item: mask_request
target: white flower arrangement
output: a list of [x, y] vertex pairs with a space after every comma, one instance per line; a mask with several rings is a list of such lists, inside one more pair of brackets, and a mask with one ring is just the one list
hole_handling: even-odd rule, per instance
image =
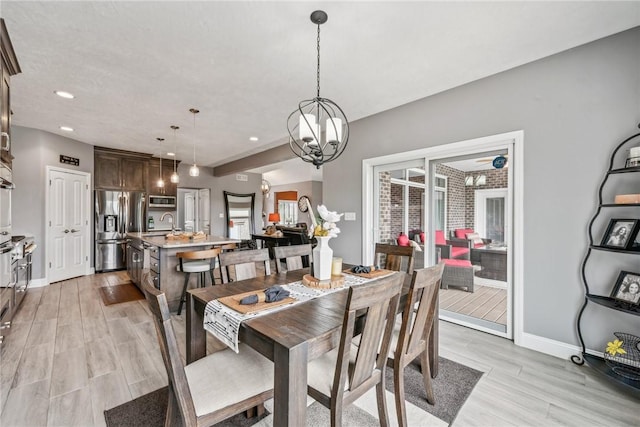
[[341, 230], [335, 225], [345, 213], [338, 214], [337, 212], [328, 210], [325, 205], [318, 205], [317, 207], [318, 213], [320, 217], [320, 221], [317, 222], [312, 212], [310, 212], [313, 227], [312, 234], [314, 236], [321, 237], [325, 236], [332, 237], [337, 237]]

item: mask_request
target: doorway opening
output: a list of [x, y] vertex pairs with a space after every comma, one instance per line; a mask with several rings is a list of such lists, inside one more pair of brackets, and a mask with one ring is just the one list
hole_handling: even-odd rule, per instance
[[[440, 295], [440, 318], [514, 340], [518, 343], [522, 334], [522, 286], [522, 176], [522, 149], [523, 133], [519, 131], [370, 159], [363, 161], [363, 262], [372, 263], [374, 243], [409, 244], [416, 248], [414, 268], [429, 267], [444, 258], [449, 272]], [[407, 238], [398, 239], [400, 233], [405, 234]], [[502, 161], [494, 162], [500, 156]]]

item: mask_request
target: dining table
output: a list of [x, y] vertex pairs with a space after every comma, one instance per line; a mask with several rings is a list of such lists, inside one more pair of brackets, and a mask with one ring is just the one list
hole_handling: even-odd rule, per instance
[[[307, 363], [338, 346], [348, 292], [345, 289], [254, 317], [242, 322], [238, 335], [239, 341], [251, 347], [272, 361], [274, 365], [274, 426], [297, 426], [306, 425], [307, 390]], [[218, 285], [189, 290], [187, 294], [186, 335], [186, 355], [188, 364], [206, 356], [206, 332], [203, 325], [206, 305], [209, 301], [246, 292], [263, 290], [273, 285], [284, 285], [302, 280], [304, 274], [310, 273], [308, 268]], [[438, 366], [438, 323], [436, 315], [429, 344], [431, 375], [436, 378]], [[400, 304], [401, 310], [405, 305], [412, 275], [405, 274]]]

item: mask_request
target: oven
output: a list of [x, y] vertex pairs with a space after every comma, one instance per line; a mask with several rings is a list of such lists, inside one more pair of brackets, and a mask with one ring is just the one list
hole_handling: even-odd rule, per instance
[[10, 241], [0, 245], [0, 344], [3, 342], [10, 329], [14, 310], [13, 305], [13, 295], [15, 284], [15, 273], [12, 256], [14, 248]]

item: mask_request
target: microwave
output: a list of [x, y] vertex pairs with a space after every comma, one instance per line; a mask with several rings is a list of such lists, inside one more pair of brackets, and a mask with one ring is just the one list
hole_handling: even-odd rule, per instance
[[176, 208], [176, 196], [162, 196], [158, 195], [158, 196], [151, 195], [149, 198], [149, 208]]

